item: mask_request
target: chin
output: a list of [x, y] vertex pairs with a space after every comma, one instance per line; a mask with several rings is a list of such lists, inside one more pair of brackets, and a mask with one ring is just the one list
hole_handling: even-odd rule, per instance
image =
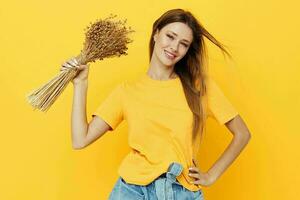
[[169, 61], [161, 61], [162, 64], [168, 67], [171, 67], [175, 65], [175, 63], [173, 62], [169, 62], [171, 61], [167, 62]]

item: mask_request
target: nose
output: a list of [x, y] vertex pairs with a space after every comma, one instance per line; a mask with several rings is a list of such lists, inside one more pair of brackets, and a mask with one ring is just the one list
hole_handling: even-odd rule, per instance
[[178, 44], [175, 40], [175, 42], [172, 42], [171, 47], [172, 51], [177, 52], [178, 50]]

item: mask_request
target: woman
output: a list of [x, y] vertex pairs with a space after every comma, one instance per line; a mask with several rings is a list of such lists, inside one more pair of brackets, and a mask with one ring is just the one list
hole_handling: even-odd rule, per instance
[[[122, 82], [111, 92], [92, 115], [93, 117], [89, 124], [86, 119], [86, 100], [89, 65], [83, 65], [79, 66], [76, 60], [72, 59], [63, 64], [63, 68], [73, 66], [80, 68], [81, 72], [73, 79], [74, 93], [72, 116], [72, 140], [74, 149], [81, 149], [89, 145], [108, 131], [112, 131], [125, 119], [128, 123], [128, 139], [131, 150], [121, 163], [118, 172], [120, 176], [109, 196], [110, 200], [155, 199], [204, 199], [202, 187], [212, 185], [235, 159], [250, 140], [250, 134], [244, 122], [236, 110], [227, 99], [213, 80], [207, 76], [204, 66], [205, 51], [204, 36], [216, 45], [224, 52], [229, 55], [225, 49], [197, 20], [190, 12], [180, 9], [173, 9], [166, 12], [154, 23], [149, 46], [150, 52], [150, 62], [148, 70], [136, 80]], [[204, 131], [205, 121], [209, 115], [217, 120], [220, 125], [225, 124], [234, 136], [233, 141], [222, 155], [207, 172], [201, 172], [195, 155], [199, 146], [199, 142]]]

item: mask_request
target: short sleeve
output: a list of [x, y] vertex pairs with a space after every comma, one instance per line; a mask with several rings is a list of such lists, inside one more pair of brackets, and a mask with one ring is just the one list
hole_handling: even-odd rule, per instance
[[208, 116], [213, 118], [221, 125], [222, 125], [229, 121], [233, 118], [238, 115], [238, 112], [228, 99], [226, 97], [217, 84], [210, 76], [207, 80], [207, 94]]
[[106, 122], [111, 127], [110, 131], [115, 129], [123, 120], [123, 108], [122, 97], [123, 89], [123, 85], [122, 83], [118, 85], [117, 85], [104, 100], [96, 110], [92, 113], [92, 118], [96, 115], [98, 116]]

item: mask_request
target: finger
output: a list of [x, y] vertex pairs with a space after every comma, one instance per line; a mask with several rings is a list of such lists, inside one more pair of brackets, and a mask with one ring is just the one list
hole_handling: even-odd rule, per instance
[[196, 167], [191, 167], [190, 166], [189, 171], [195, 171], [199, 172], [198, 168]]
[[194, 181], [193, 184], [198, 185], [200, 184], [200, 181]]
[[194, 181], [189, 180], [187, 181], [191, 184], [194, 184]]
[[87, 69], [88, 71], [89, 67], [88, 65], [79, 65], [79, 69], [84, 70], [82, 69]]
[[201, 176], [197, 173], [189, 173], [189, 176], [194, 178], [198, 178], [197, 179]]
[[79, 65], [77, 66], [79, 70], [84, 70], [85, 69], [84, 65]]
[[192, 181], [188, 180], [189, 183], [191, 184], [195, 184], [195, 185], [199, 184], [199, 181], [195, 180], [197, 181]]

